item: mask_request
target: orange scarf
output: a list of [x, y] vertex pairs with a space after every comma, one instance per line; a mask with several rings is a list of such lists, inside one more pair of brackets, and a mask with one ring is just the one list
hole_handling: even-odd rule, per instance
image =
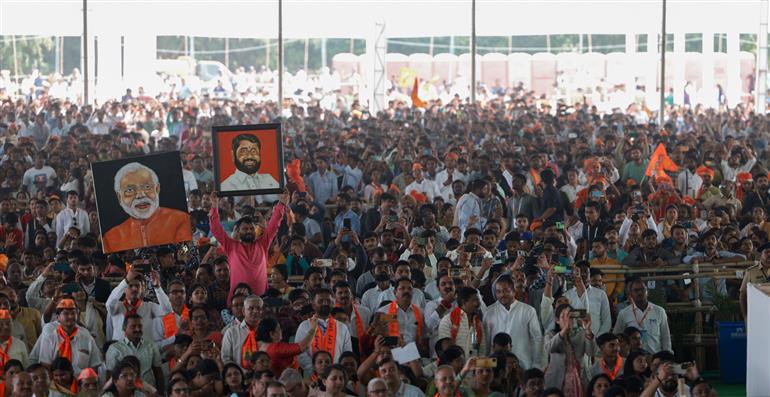
[[602, 369], [603, 373], [607, 375], [613, 382], [617, 377], [622, 367], [622, 358], [618, 353], [614, 367], [611, 371], [605, 366], [604, 359], [600, 359], [600, 368]]
[[77, 395], [78, 393], [78, 382], [77, 378], [76, 378], [73, 373], [72, 382], [69, 387], [69, 391], [73, 393], [73, 395]]
[[251, 361], [253, 355], [259, 350], [259, 346], [256, 339], [256, 330], [249, 327], [249, 332], [242, 346], [242, 367], [245, 369], [251, 369], [252, 365]]
[[[401, 335], [399, 327], [399, 323], [397, 320], [398, 309], [398, 305], [395, 301], [390, 304], [389, 309], [389, 314], [395, 317], [396, 321], [391, 322], [389, 325], [389, 336], [393, 336], [397, 337]], [[420, 341], [422, 336], [423, 327], [424, 325], [422, 316], [419, 310], [416, 305], [412, 304], [411, 307], [417, 322], [417, 326], [416, 341]]]
[[337, 327], [336, 320], [329, 316], [327, 329], [324, 335], [321, 331], [320, 323], [317, 328], [312, 343], [312, 354], [322, 350], [328, 352], [331, 356], [333, 363], [335, 358]]
[[[176, 315], [173, 311], [163, 317], [164, 338], [169, 338], [175, 335], [179, 329], [176, 319]], [[189, 312], [188, 307], [184, 304], [181, 316], [182, 321], [189, 320]]]
[[8, 353], [12, 345], [13, 341], [13, 337], [9, 336], [7, 340], [7, 343], [5, 349], [0, 350], [0, 376], [4, 375], [4, 373], [3, 369], [5, 365], [10, 359]]
[[126, 311], [125, 315], [137, 314], [139, 308], [142, 304], [142, 300], [138, 299], [135, 303], [129, 303], [128, 300], [124, 299], [123, 302]]
[[77, 334], [78, 330], [76, 326], [70, 335], [68, 336], [60, 324], [57, 328], [58, 335], [62, 338], [62, 342], [60, 344], [58, 348], [59, 356], [66, 358], [72, 362], [73, 362], [73, 358], [72, 341]]
[[[362, 340], [364, 335], [366, 335], [366, 331], [363, 325], [363, 323], [358, 310], [355, 305], [356, 304], [351, 304], [353, 312], [355, 316], [355, 325], [357, 332], [358, 341], [359, 349], [359, 353], [363, 352], [363, 345]], [[339, 304], [334, 307], [341, 307]]]
[[[450, 320], [452, 325], [451, 332], [451, 337], [453, 341], [455, 341], [458, 333], [462, 317], [463, 311], [457, 306], [450, 314]], [[481, 322], [478, 316], [475, 316], [474, 321], [474, 325], [476, 329], [477, 336], [477, 340], [482, 340], [482, 334], [483, 330]]]

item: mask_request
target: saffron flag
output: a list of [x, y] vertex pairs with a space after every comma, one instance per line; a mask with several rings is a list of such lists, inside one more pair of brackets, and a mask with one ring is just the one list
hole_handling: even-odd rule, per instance
[[419, 79], [415, 78], [411, 95], [412, 102], [414, 107], [420, 108], [424, 108], [426, 104], [425, 102], [420, 99], [418, 93]]
[[663, 144], [659, 144], [650, 158], [645, 174], [648, 177], [654, 174], [659, 175], [665, 174], [665, 171], [673, 172], [678, 171], [678, 167], [671, 159], [668, 155], [664, 145]]

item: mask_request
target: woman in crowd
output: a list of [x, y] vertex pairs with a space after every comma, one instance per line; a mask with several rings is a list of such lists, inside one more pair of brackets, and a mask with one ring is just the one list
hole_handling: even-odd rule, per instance
[[600, 374], [593, 377], [589, 383], [586, 392], [585, 397], [604, 397], [606, 391], [611, 387], [612, 383], [611, 379], [606, 374]]
[[623, 378], [636, 376], [646, 381], [650, 376], [650, 371], [647, 356], [643, 351], [634, 351], [629, 354], [624, 363]]
[[315, 388], [318, 389], [323, 382], [321, 376], [333, 363], [331, 355], [327, 352], [322, 350], [319, 350], [313, 354], [312, 359], [313, 366], [313, 370], [309, 377], [305, 380], [311, 389]]
[[224, 380], [224, 391], [225, 395], [229, 396], [236, 393], [239, 396], [243, 396], [247, 395], [244, 380], [243, 370], [236, 363], [229, 363], [224, 366], [222, 377]]
[[565, 391], [569, 396], [581, 397], [584, 390], [584, 385], [588, 383], [581, 365], [585, 356], [592, 357], [596, 349], [594, 338], [591, 328], [591, 316], [586, 316], [579, 319], [582, 327], [577, 324], [570, 315], [572, 308], [568, 305], [560, 305], [555, 311], [556, 324], [546, 332], [544, 339], [545, 350], [549, 355], [549, 365], [546, 372], [545, 383], [546, 387], [556, 387]]
[[258, 349], [266, 353], [270, 356], [271, 364], [271, 369], [274, 374], [280, 374], [287, 367], [297, 368], [297, 356], [308, 349], [312, 341], [316, 334], [316, 329], [318, 325], [318, 320], [317, 316], [313, 316], [310, 321], [310, 327], [308, 332], [304, 338], [298, 343], [287, 343], [283, 342], [283, 335], [281, 326], [275, 318], [269, 317], [262, 320], [259, 324], [257, 330], [257, 341], [259, 344]]
[[140, 391], [136, 387], [137, 372], [132, 364], [125, 360], [120, 360], [116, 365], [111, 372], [111, 377], [112, 381], [103, 394], [102, 397], [143, 397], [147, 395]]

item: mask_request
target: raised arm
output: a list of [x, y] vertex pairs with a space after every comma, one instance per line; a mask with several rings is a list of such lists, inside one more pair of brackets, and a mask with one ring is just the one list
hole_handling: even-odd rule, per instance
[[288, 190], [282, 193], [279, 203], [274, 206], [272, 213], [264, 234], [260, 239], [260, 242], [264, 247], [267, 251], [273, 239], [274, 239], [283, 220], [287, 205], [289, 201], [290, 195]]
[[212, 234], [225, 251], [225, 252], [229, 251], [230, 245], [234, 243], [233, 239], [228, 236], [221, 224], [218, 210], [219, 198], [216, 192], [211, 192], [211, 198], [210, 225], [210, 229]]

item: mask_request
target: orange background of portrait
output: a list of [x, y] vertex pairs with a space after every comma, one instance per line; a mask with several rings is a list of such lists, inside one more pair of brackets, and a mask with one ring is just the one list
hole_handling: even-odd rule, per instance
[[272, 175], [279, 183], [281, 179], [281, 173], [279, 167], [277, 133], [276, 129], [270, 129], [266, 130], [255, 130], [233, 131], [219, 132], [215, 136], [218, 141], [218, 153], [220, 164], [219, 183], [221, 183], [236, 171], [233, 159], [232, 146], [232, 140], [237, 136], [241, 134], [248, 134], [256, 136], [261, 142], [260, 158], [261, 162], [259, 173], [267, 173]]

